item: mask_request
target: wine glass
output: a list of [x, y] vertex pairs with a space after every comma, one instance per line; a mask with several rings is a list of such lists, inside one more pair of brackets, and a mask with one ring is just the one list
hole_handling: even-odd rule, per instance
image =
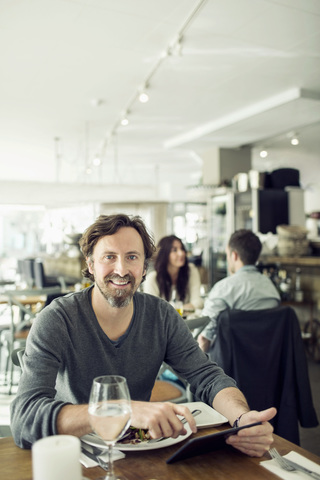
[[122, 476], [114, 475], [112, 454], [114, 445], [127, 429], [130, 423], [131, 415], [131, 406], [129, 390], [127, 384], [126, 378], [115, 375], [108, 375], [95, 378], [92, 385], [88, 409], [90, 422], [92, 428], [105, 442], [108, 448], [108, 471], [106, 476], [101, 478], [104, 480], [126, 480]]

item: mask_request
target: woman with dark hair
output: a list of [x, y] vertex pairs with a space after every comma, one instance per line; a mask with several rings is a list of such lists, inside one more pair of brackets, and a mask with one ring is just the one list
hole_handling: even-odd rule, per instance
[[155, 270], [148, 274], [143, 288], [144, 292], [163, 298], [169, 301], [173, 300], [183, 302], [183, 308], [185, 311], [199, 309], [203, 308], [203, 301], [200, 295], [200, 288], [201, 284], [199, 272], [193, 264], [189, 264], [188, 261], [185, 247], [180, 239], [174, 235], [170, 235], [162, 238], [159, 242], [157, 248], [157, 254], [154, 265]]

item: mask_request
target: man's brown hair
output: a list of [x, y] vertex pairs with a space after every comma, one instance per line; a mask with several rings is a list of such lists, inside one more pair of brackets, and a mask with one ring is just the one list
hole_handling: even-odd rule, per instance
[[241, 229], [234, 232], [231, 236], [228, 244], [230, 251], [236, 251], [244, 265], [255, 265], [261, 253], [262, 245], [259, 238], [251, 230]]

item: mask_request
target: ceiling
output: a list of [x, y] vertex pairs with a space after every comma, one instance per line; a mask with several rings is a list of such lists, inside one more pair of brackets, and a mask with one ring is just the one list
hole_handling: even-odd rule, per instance
[[[202, 153], [215, 146], [233, 148], [250, 145], [276, 144], [278, 149], [288, 145], [288, 132], [297, 131], [300, 135], [300, 149], [320, 153], [320, 0], [65, 0], [0, 0], [0, 56], [1, 62], [0, 91], [0, 181], [34, 181], [97, 185], [139, 185], [139, 187], [171, 184], [171, 188], [197, 184], [202, 176]], [[145, 104], [139, 103], [138, 95], [145, 85], [150, 99]], [[120, 122], [126, 111], [129, 124], [123, 127]], [[119, 201], [126, 194], [119, 190]]]

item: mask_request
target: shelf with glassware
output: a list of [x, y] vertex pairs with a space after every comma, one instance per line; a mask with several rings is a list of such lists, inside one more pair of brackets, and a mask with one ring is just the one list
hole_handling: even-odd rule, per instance
[[216, 264], [221, 264], [221, 257], [225, 250], [230, 235], [236, 230], [244, 228], [264, 234], [271, 232], [276, 234], [276, 229], [279, 224], [294, 224], [299, 225], [305, 222], [305, 217], [303, 209], [304, 202], [303, 199], [304, 193], [302, 189], [295, 187], [287, 187], [284, 189], [275, 189], [271, 188], [267, 189], [254, 188], [243, 191], [236, 191], [231, 188], [224, 187], [216, 189], [208, 201], [209, 243], [209, 248], [210, 282], [212, 286], [221, 276]]
[[285, 256], [269, 255], [265, 255], [261, 257], [261, 261], [264, 262], [278, 264], [284, 266], [316, 267], [320, 267], [320, 256]]
[[296, 312], [300, 322], [303, 336], [305, 341], [307, 350], [311, 357], [316, 361], [320, 361], [320, 301], [320, 278], [319, 271], [320, 265], [319, 258], [311, 257], [287, 257], [265, 256], [260, 258], [258, 266], [261, 272], [269, 276], [275, 284], [279, 291], [283, 304], [292, 306]]
[[241, 192], [237, 192], [230, 188], [218, 188], [209, 200], [209, 217], [212, 240], [213, 251], [224, 251], [225, 246], [230, 234], [239, 229], [243, 228], [258, 232], [265, 234], [271, 232], [276, 234], [276, 227], [281, 224], [301, 225], [305, 225], [304, 202], [304, 191], [296, 187], [287, 187], [284, 189], [251, 189]]

